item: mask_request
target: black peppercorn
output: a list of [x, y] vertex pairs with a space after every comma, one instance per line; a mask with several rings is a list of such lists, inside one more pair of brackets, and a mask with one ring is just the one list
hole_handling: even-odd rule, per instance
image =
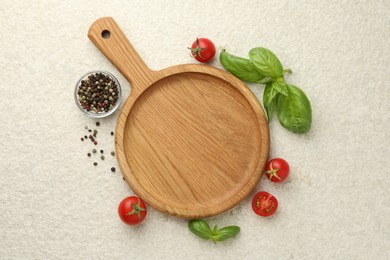
[[103, 155], [100, 157], [102, 161], [103, 159], [104, 161], [105, 157]]
[[84, 138], [82, 136], [81, 141], [84, 141]]
[[92, 152], [95, 153], [98, 151], [95, 149], [93, 149]]
[[95, 162], [93, 164], [94, 166], [98, 166], [96, 165], [99, 163]]
[[111, 136], [115, 135], [114, 134], [114, 132], [111, 132]]
[[96, 126], [100, 126], [100, 122], [96, 122]]
[[99, 152], [103, 154], [105, 152], [103, 150], [99, 150], [101, 151]]
[[91, 155], [91, 153], [87, 153], [87, 156], [90, 157]]
[[113, 172], [115, 172], [116, 168], [115, 170], [115, 167], [112, 167], [111, 170]]

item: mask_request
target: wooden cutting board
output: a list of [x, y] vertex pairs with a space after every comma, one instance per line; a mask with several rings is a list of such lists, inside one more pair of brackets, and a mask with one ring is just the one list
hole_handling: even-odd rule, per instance
[[120, 113], [117, 123], [115, 141], [118, 161], [124, 177], [135, 193], [155, 209], [182, 218], [203, 218], [216, 215], [230, 209], [242, 201], [255, 187], [262, 175], [269, 154], [269, 131], [266, 117], [258, 101], [245, 84], [227, 72], [207, 65], [195, 64], [178, 65], [158, 71], [152, 71], [145, 64], [112, 18], [106, 17], [98, 20], [92, 25], [88, 33], [89, 38], [116, 67], [131, 84], [131, 92]]

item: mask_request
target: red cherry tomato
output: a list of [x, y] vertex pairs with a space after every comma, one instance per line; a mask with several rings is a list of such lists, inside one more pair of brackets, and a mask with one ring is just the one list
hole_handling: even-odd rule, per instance
[[266, 217], [273, 215], [276, 211], [278, 207], [278, 202], [276, 198], [272, 195], [267, 192], [263, 191], [257, 193], [254, 197], [252, 201], [252, 208], [255, 213], [261, 216]]
[[197, 38], [193, 43], [190, 49], [193, 57], [200, 62], [206, 62], [206, 63], [212, 60], [214, 56], [216, 51], [215, 46], [212, 41], [206, 38]]
[[288, 176], [290, 168], [288, 163], [283, 159], [279, 158], [275, 158], [268, 162], [266, 169], [266, 176], [270, 181], [275, 182], [281, 182], [285, 180]]
[[120, 217], [123, 222], [129, 225], [136, 225], [140, 223], [145, 219], [147, 212], [146, 207], [144, 201], [139, 198], [135, 196], [131, 196], [122, 200], [118, 207], [118, 213]]

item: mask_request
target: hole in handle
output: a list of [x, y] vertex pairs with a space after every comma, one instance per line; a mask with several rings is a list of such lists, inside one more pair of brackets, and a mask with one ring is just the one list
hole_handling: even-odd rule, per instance
[[101, 36], [105, 39], [108, 39], [110, 36], [110, 31], [106, 30], [104, 30], [101, 32]]

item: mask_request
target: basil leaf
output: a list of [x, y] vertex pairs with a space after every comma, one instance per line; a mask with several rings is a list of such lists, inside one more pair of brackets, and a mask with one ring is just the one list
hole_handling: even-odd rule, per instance
[[219, 59], [220, 57], [220, 61], [225, 69], [235, 76], [241, 80], [248, 82], [259, 82], [265, 77], [259, 73], [254, 67], [248, 59], [246, 59], [236, 56], [227, 53], [225, 49], [223, 49], [220, 54]]
[[220, 242], [234, 237], [238, 235], [240, 231], [240, 227], [236, 226], [226, 226], [226, 227], [219, 229], [216, 235], [213, 235], [212, 238], [214, 242]]
[[275, 111], [276, 103], [276, 98], [278, 94], [278, 93], [272, 86], [272, 84], [267, 84], [265, 87], [263, 94], [263, 104], [267, 114], [268, 122], [271, 120], [273, 112]]
[[200, 237], [203, 239], [207, 240], [211, 239], [211, 234], [212, 232], [207, 222], [203, 220], [192, 219], [194, 220], [190, 220], [188, 224], [188, 228], [189, 228], [191, 232]]
[[219, 226], [215, 225], [212, 231], [211, 235], [213, 235], [217, 233], [218, 231], [218, 227]]
[[254, 48], [250, 50], [249, 55], [251, 63], [252, 63], [261, 74], [267, 77], [267, 76], [275, 79], [279, 77], [283, 76], [284, 70], [283, 72], [283, 67], [281, 63], [274, 53], [267, 49], [266, 48], [258, 47], [259, 48]]
[[275, 82], [273, 82], [272, 86], [275, 90], [276, 91], [283, 95], [288, 96], [287, 84], [285, 83], [283, 78], [279, 77]]
[[304, 133], [309, 131], [311, 127], [312, 119], [312, 112], [310, 102], [304, 92], [299, 88], [293, 85], [288, 85], [288, 96], [279, 95], [277, 102], [277, 114], [280, 124], [287, 129], [292, 132], [297, 133]]

